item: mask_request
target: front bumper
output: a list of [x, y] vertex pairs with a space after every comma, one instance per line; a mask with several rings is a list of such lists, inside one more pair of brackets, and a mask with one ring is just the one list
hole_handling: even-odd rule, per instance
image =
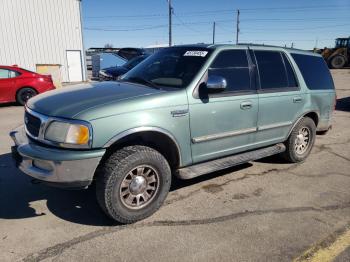
[[105, 152], [105, 149], [93, 150], [71, 150], [51, 148], [39, 145], [27, 139], [23, 125], [9, 133], [15, 144], [12, 148], [12, 155], [16, 162], [16, 166], [24, 173], [36, 179], [55, 186], [76, 188], [77, 187], [86, 187], [90, 185], [97, 167], [101, 159]]

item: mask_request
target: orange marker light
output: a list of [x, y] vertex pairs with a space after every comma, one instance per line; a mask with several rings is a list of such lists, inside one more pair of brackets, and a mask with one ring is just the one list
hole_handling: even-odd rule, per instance
[[71, 125], [69, 128], [67, 135], [66, 142], [67, 143], [78, 144], [82, 145], [83, 144], [87, 144], [89, 141], [89, 128], [83, 125]]

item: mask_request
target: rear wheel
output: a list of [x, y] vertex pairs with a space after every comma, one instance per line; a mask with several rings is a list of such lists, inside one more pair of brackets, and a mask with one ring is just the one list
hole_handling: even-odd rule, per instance
[[339, 69], [343, 68], [346, 64], [346, 58], [344, 56], [340, 55], [335, 55], [335, 56], [331, 58], [330, 63], [331, 67], [335, 69]]
[[300, 120], [298, 124], [294, 127], [288, 139], [285, 144], [286, 146], [286, 150], [284, 153], [284, 157], [290, 162], [294, 163], [304, 161], [310, 153], [315, 141], [316, 133], [316, 127], [315, 123], [311, 118], [305, 117]]
[[164, 201], [169, 191], [171, 182], [171, 171], [168, 163], [164, 157], [158, 152], [151, 148], [143, 146], [129, 146], [115, 152], [104, 164], [96, 182], [96, 193], [99, 204], [105, 213], [113, 219], [121, 223], [132, 223], [145, 218], [157, 211]]
[[19, 103], [21, 105], [25, 105], [25, 104], [29, 99], [37, 94], [36, 90], [35, 90], [32, 88], [26, 87], [21, 89], [17, 92], [16, 99], [17, 103]]

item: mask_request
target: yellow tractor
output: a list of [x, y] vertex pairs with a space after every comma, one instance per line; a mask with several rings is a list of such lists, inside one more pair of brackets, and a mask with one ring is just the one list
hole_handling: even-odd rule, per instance
[[350, 59], [350, 37], [348, 38], [337, 38], [335, 43], [335, 47], [333, 48], [327, 48], [316, 50], [316, 52], [320, 53], [324, 58], [330, 68], [339, 69], [349, 65]]

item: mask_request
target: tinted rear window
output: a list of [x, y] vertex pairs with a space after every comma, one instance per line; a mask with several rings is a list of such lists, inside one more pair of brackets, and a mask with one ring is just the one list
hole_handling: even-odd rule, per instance
[[329, 70], [323, 58], [321, 57], [307, 55], [295, 54], [291, 54], [293, 58], [298, 66], [306, 83], [307, 87], [312, 90], [334, 89], [334, 84]]
[[254, 51], [257, 61], [260, 78], [261, 88], [263, 89], [267, 89], [284, 88], [288, 87], [288, 81], [286, 73], [281, 54], [279, 52], [269, 51]]
[[290, 87], [297, 87], [298, 85], [294, 71], [290, 63], [288, 58], [287, 58], [285, 54], [282, 53], [283, 60], [284, 62], [287, 75], [289, 85], [288, 83], [289, 88]]

